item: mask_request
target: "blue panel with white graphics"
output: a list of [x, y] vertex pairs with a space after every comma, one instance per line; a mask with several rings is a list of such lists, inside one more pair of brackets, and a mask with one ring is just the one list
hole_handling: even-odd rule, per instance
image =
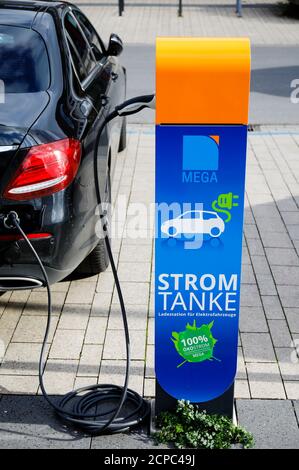
[[236, 374], [240, 288], [246, 152], [247, 127], [242, 125], [230, 126], [195, 126], [164, 125], [156, 127], [156, 246], [155, 291], [156, 349], [155, 365], [157, 380], [162, 388], [174, 398], [200, 402], [209, 401], [222, 395], [232, 384]]

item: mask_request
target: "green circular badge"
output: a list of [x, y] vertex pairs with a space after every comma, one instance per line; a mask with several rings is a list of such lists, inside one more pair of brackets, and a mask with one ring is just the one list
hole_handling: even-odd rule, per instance
[[179, 364], [177, 367], [181, 366], [186, 362], [191, 362], [193, 363], [216, 359], [213, 355], [214, 347], [217, 341], [213, 336], [211, 330], [215, 321], [208, 324], [204, 324], [197, 328], [196, 321], [194, 319], [193, 325], [187, 324], [185, 330], [181, 332], [172, 332], [172, 340], [179, 355], [185, 359], [183, 363]]

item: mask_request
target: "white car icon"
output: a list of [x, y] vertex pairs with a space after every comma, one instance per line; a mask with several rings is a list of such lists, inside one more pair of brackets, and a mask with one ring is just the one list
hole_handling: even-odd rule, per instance
[[161, 226], [161, 232], [168, 236], [175, 237], [184, 234], [208, 234], [212, 237], [218, 237], [225, 231], [225, 224], [222, 218], [215, 212], [194, 210], [195, 211], [188, 211], [181, 214], [176, 218], [165, 221]]

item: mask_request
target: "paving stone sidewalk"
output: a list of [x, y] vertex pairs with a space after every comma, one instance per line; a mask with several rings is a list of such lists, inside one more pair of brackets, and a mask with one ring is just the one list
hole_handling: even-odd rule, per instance
[[[255, 433], [258, 447], [299, 447], [299, 203], [299, 129], [266, 129], [249, 134], [245, 219], [243, 249], [243, 266], [238, 374], [236, 384], [237, 411], [240, 422]], [[116, 292], [110, 267], [103, 275], [69, 282], [62, 282], [53, 286], [54, 313], [48, 347], [48, 358], [45, 376], [46, 387], [51, 394], [62, 394], [76, 387], [98, 382], [121, 383], [125, 367], [124, 337]], [[121, 202], [122, 209], [115, 216], [118, 237], [112, 242], [127, 307], [132, 340], [132, 373], [130, 387], [149, 398], [154, 396], [153, 267], [153, 245], [152, 220], [145, 218], [141, 228], [143, 239], [122, 238], [132, 220], [132, 212], [126, 222], [127, 202], [150, 204], [154, 199], [154, 127], [142, 125], [129, 125], [127, 149], [118, 156], [113, 188], [113, 199]], [[0, 299], [0, 338], [6, 347], [0, 370], [0, 391], [3, 395], [0, 405], [0, 448], [3, 436], [12, 436], [18, 407], [8, 395], [21, 394], [20, 401], [30, 399], [23, 396], [40, 394], [38, 383], [38, 359], [46, 322], [46, 294], [43, 289], [34, 291], [7, 293]]]
[[142, 0], [138, 3], [133, 0], [126, 2], [125, 14], [121, 17], [118, 16], [117, 2], [102, 0], [74, 0], [91, 19], [105, 41], [109, 38], [111, 31], [118, 33], [126, 44], [154, 44], [156, 36], [173, 36], [236, 37], [245, 36], [250, 37], [253, 45], [298, 45], [299, 35], [298, 20], [289, 18], [281, 15], [281, 7], [274, 0], [243, 0], [244, 12], [243, 18], [238, 18], [235, 13], [235, 2], [231, 0], [218, 0], [214, 2], [207, 0], [184, 0], [184, 14], [182, 18], [177, 17], [178, 0]]

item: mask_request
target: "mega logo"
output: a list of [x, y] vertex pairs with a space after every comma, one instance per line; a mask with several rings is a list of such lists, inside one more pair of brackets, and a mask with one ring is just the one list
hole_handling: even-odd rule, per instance
[[182, 183], [217, 183], [218, 179], [217, 175], [219, 164], [219, 145], [220, 137], [216, 135], [204, 136], [198, 136], [191, 135], [187, 136], [183, 136], [183, 162]]

